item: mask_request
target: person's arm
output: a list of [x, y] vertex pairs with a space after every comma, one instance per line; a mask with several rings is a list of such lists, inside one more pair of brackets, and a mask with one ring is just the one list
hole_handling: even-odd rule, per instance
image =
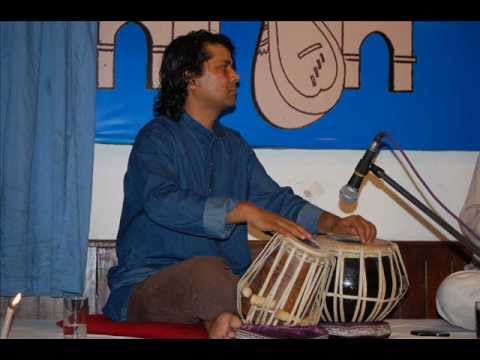
[[290, 220], [282, 225], [285, 227], [281, 231], [293, 233], [300, 230], [294, 229], [293, 225], [301, 226], [301, 230], [307, 231], [309, 235], [305, 238], [311, 238], [310, 234], [317, 233], [333, 233], [359, 236], [363, 243], [370, 243], [374, 241], [376, 237], [376, 227], [371, 223], [360, 216], [354, 215], [341, 218], [314, 205], [297, 195], [295, 195], [290, 187], [280, 187], [267, 173], [251, 148], [250, 150], [249, 159], [251, 199], [255, 204], [273, 213], [277, 213], [282, 216]]
[[[477, 158], [475, 166], [468, 191], [465, 202], [461, 210], [460, 215], [460, 219], [469, 227], [478, 234], [480, 231], [480, 153]], [[477, 241], [476, 237], [467, 229], [461, 225], [462, 230], [467, 237], [472, 238]]]
[[477, 265], [480, 265], [480, 155], [478, 155], [471, 181], [464, 205], [463, 206], [460, 213], [460, 219], [464, 224], [460, 223], [460, 228], [470, 244], [473, 250], [474, 261]]
[[375, 240], [377, 232], [375, 226], [360, 216], [354, 215], [341, 218], [316, 206], [299, 196], [294, 194], [290, 187], [281, 187], [269, 176], [252, 149], [248, 149], [248, 166], [250, 177], [249, 187], [250, 191], [249, 200], [260, 210], [265, 209], [267, 214], [276, 216], [276, 221], [282, 220], [282, 224], [274, 227], [274, 223], [269, 218], [265, 227], [264, 217], [259, 217], [258, 212], [250, 209], [255, 214], [252, 218], [261, 219], [257, 222], [264, 227], [259, 230], [270, 230], [289, 235], [296, 234], [295, 236], [304, 239], [311, 239], [311, 234], [332, 232], [332, 233], [356, 235], [366, 244]]
[[312, 235], [301, 226], [291, 221], [276, 214], [260, 208], [249, 202], [240, 202], [227, 216], [227, 223], [231, 224], [246, 223], [254, 226], [263, 231], [277, 232], [283, 235], [298, 238], [303, 240], [312, 238]]
[[320, 216], [323, 212], [323, 210], [307, 201], [293, 192], [291, 188], [287, 186], [283, 187], [279, 186], [268, 174], [252, 149], [248, 147], [247, 151], [248, 155], [249, 187], [249, 201], [253, 203], [257, 207], [263, 209], [280, 217], [289, 221], [284, 225], [290, 229], [291, 224], [295, 224], [308, 232], [307, 238], [311, 238], [311, 234], [317, 233], [317, 223]]

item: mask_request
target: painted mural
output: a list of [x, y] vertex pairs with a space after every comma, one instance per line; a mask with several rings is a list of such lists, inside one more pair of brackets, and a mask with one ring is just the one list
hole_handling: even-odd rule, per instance
[[475, 94], [480, 78], [474, 59], [479, 51], [470, 41], [480, 32], [480, 22], [458, 23], [395, 21], [267, 21], [263, 22], [201, 21], [193, 22], [171, 21], [101, 21], [99, 25], [98, 52], [97, 143], [131, 144], [140, 127], [153, 117], [153, 101], [160, 88], [158, 76], [164, 50], [171, 40], [192, 30], [203, 29], [223, 33], [230, 37], [236, 46], [236, 68], [241, 78], [236, 110], [222, 117], [222, 123], [240, 132], [252, 146], [275, 148], [363, 149], [379, 131], [386, 131], [392, 134], [404, 148], [426, 150], [479, 150], [480, 146], [471, 131], [479, 127], [475, 117], [476, 103]]

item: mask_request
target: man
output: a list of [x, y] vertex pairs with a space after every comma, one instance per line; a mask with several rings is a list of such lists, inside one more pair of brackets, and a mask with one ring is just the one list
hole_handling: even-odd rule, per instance
[[443, 319], [452, 324], [469, 330], [474, 331], [476, 327], [475, 320], [475, 302], [480, 302], [480, 154], [478, 154], [476, 163], [468, 193], [464, 205], [460, 214], [460, 227], [473, 251], [471, 263], [466, 265], [463, 271], [459, 271], [451, 274], [441, 282], [436, 295], [436, 304], [438, 313]]
[[200, 31], [176, 38], [166, 49], [161, 68], [161, 93], [155, 105], [156, 118], [145, 126], [138, 134], [131, 152], [124, 182], [124, 201], [117, 241], [118, 265], [112, 268], [108, 274], [111, 293], [104, 310], [111, 319], [121, 321], [161, 321], [183, 323], [203, 322], [211, 338], [232, 338], [241, 323], [236, 313], [236, 283], [251, 263], [247, 235], [247, 225], [301, 239], [310, 239], [315, 232], [333, 232], [358, 235], [364, 243], [376, 238], [376, 227], [359, 216], [340, 218], [313, 205], [293, 193], [289, 187], [281, 187], [270, 178], [250, 147], [238, 133], [219, 124], [217, 120], [225, 111], [235, 107], [239, 77], [234, 68], [234, 48], [227, 36]]

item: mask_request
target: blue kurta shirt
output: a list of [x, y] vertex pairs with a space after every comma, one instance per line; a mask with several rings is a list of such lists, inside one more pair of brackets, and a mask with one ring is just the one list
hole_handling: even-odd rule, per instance
[[220, 256], [226, 259], [233, 272], [240, 276], [246, 271], [251, 262], [250, 250], [248, 244], [246, 224], [226, 224], [226, 215], [241, 201], [249, 201], [266, 210], [277, 213], [300, 224], [312, 233], [316, 233], [318, 219], [323, 210], [294, 194], [290, 187], [281, 187], [268, 175], [251, 148], [238, 133], [217, 123], [211, 131], [184, 113], [177, 123], [164, 117], [156, 118], [144, 126], [137, 135], [129, 157], [127, 172], [124, 179], [124, 199], [117, 241], [117, 251], [118, 265], [111, 268], [108, 274], [108, 282], [111, 293], [103, 311], [112, 320], [127, 321], [128, 301], [133, 287], [161, 269], [195, 256]]

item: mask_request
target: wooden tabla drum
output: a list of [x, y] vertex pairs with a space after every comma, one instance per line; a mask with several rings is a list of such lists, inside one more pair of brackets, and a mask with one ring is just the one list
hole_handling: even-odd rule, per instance
[[408, 276], [397, 244], [388, 241], [377, 239], [371, 244], [361, 244], [359, 237], [346, 237], [330, 235], [331, 236], [317, 236], [315, 240], [321, 250], [335, 256], [336, 262], [331, 279], [327, 287], [325, 304], [322, 309], [321, 321], [328, 322], [355, 322], [380, 321], [384, 319], [399, 302], [405, 294], [409, 286]]
[[332, 272], [335, 258], [320, 251], [316, 243], [309, 241], [301, 241], [275, 234], [262, 250], [238, 282], [237, 291], [237, 309], [243, 323], [259, 325], [315, 325], [319, 322], [321, 311], [325, 298], [324, 294], [328, 279]]

